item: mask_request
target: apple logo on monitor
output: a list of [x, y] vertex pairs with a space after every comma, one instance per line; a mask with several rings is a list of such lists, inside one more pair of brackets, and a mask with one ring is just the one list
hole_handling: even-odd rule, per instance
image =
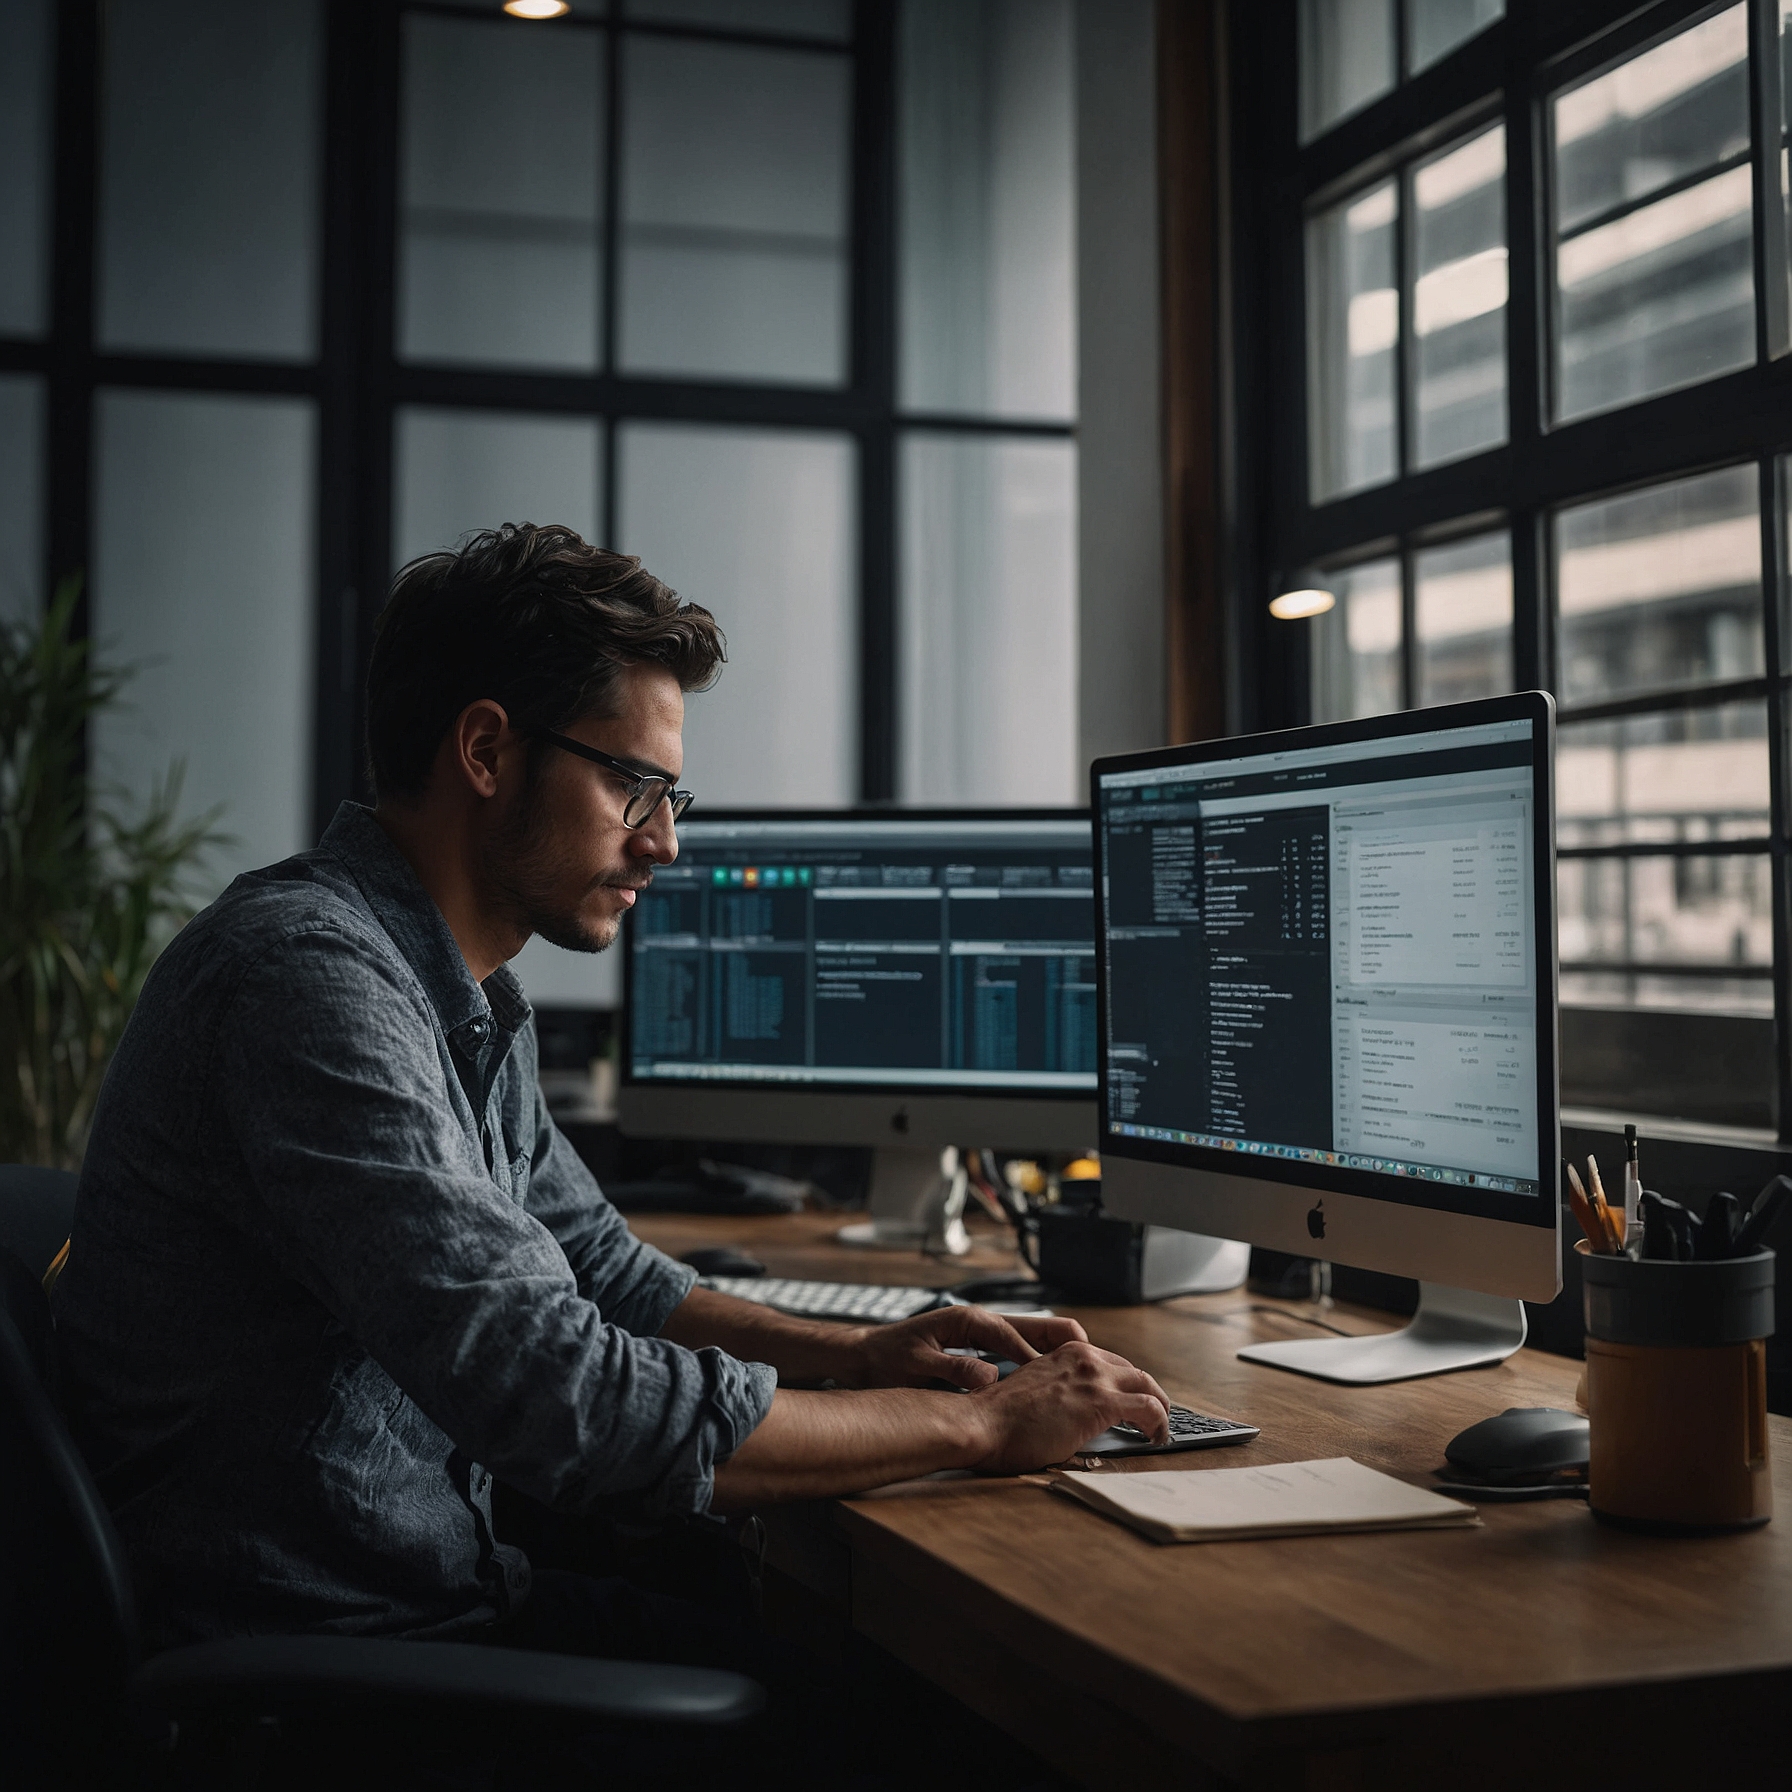
[[1322, 1240], [1325, 1235], [1325, 1217], [1323, 1211], [1323, 1202], [1319, 1201], [1307, 1214], [1306, 1222], [1309, 1235], [1316, 1240]]

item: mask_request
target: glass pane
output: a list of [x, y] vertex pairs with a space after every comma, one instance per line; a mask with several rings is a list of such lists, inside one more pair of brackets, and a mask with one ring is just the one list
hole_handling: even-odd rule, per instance
[[[1749, 142], [1746, 9], [1739, 4], [1554, 100], [1554, 169], [1557, 221], [1557, 417], [1570, 418], [1709, 378], [1753, 362], [1752, 177], [1745, 158]], [[1689, 185], [1674, 185], [1728, 161], [1736, 164]]]
[[39, 378], [0, 375], [0, 619], [31, 620], [41, 611], [44, 596], [43, 533], [43, 387]]
[[183, 805], [189, 814], [224, 804], [220, 827], [233, 838], [208, 861], [208, 878], [218, 889], [239, 871], [273, 862], [308, 844], [313, 663], [315, 413], [309, 401], [279, 398], [103, 391], [97, 405], [93, 632], [115, 659], [141, 666], [122, 712], [100, 718], [94, 735], [101, 776], [138, 795], [175, 759], [184, 761]]
[[1395, 712], [1403, 707], [1401, 686], [1402, 609], [1399, 561], [1389, 556], [1326, 575], [1325, 583], [1336, 595], [1335, 608], [1315, 621], [1313, 629], [1313, 715], [1315, 721], [1343, 720]]
[[624, 50], [623, 199], [619, 361], [629, 371], [838, 385], [846, 378], [850, 89], [850, 62], [842, 56], [667, 39], [630, 38]]
[[51, 122], [52, 0], [9, 0], [0, 10], [0, 334], [36, 335], [43, 330], [46, 314]]
[[625, 11], [629, 18], [714, 26], [728, 29], [844, 41], [852, 36], [851, 0], [627, 0]]
[[[1564, 1002], [1707, 1008], [1731, 1012], [1772, 1012], [1772, 986], [1766, 977], [1723, 976], [1725, 967], [1768, 967], [1772, 963], [1770, 863], [1765, 854], [1682, 858], [1576, 859], [1558, 861], [1559, 944]], [[1708, 976], [1605, 972], [1580, 968], [1601, 965], [1702, 967]]]
[[593, 420], [414, 407], [401, 410], [397, 418], [393, 547], [395, 565], [459, 541], [464, 534], [510, 522], [565, 525], [590, 541], [599, 540], [600, 426]]
[[1300, 0], [1300, 38], [1301, 138], [1304, 143], [1395, 85], [1395, 40], [1393, 0]]
[[1505, 15], [1504, 0], [1406, 0], [1409, 72], [1417, 73]]
[[1746, 9], [1740, 3], [1589, 81], [1555, 96], [1553, 104], [1557, 224], [1564, 233], [1615, 207], [1638, 201], [1662, 188], [1747, 151], [1749, 140]]
[[1506, 369], [1507, 258], [1504, 197], [1505, 133], [1501, 124], [1417, 167], [1413, 182], [1416, 274], [1412, 311], [1415, 342], [1414, 462], [1421, 467], [1499, 444], [1507, 438]]
[[602, 334], [601, 232], [605, 39], [595, 30], [537, 30], [507, 21], [464, 21], [412, 14], [405, 18], [398, 333], [401, 358], [592, 371], [600, 366]]
[[1555, 518], [1555, 570], [1561, 698], [1570, 705], [1642, 690], [1761, 674], [1764, 668], [1758, 485], [1755, 468], [1744, 465], [1567, 509]]
[[825, 806], [849, 803], [857, 797], [858, 705], [855, 449], [849, 438], [832, 434], [720, 426], [635, 423], [618, 430], [619, 544], [683, 594], [714, 612], [728, 640], [728, 662], [715, 689], [689, 699], [685, 730], [685, 780], [705, 809], [744, 803]]
[[1310, 220], [1307, 229], [1308, 289], [1310, 477], [1315, 502], [1388, 479], [1396, 472], [1395, 393], [1399, 308], [1395, 280], [1396, 185], [1391, 180]]
[[1063, 440], [1024, 441], [914, 433], [902, 442], [899, 476], [900, 793], [913, 803], [1076, 803], [1085, 778], [1077, 743], [1076, 464], [1074, 444]]
[[1779, 153], [1771, 165], [1777, 169], [1780, 203], [1784, 228], [1784, 245], [1787, 257], [1788, 299], [1792, 305], [1792, 155], [1788, 148], [1788, 139], [1792, 134], [1792, 0], [1779, 0], [1779, 23], [1778, 44], [1781, 105]]
[[1074, 136], [1071, 0], [910, 0], [903, 10], [899, 57], [901, 198], [900, 395], [909, 410], [1070, 419], [1075, 413]]
[[1503, 531], [1419, 552], [1414, 555], [1416, 656], [1415, 679], [1417, 702], [1421, 707], [1506, 693], [1513, 688], [1513, 595], [1509, 533]]
[[97, 323], [107, 349], [305, 359], [316, 354], [322, 34], [318, 0], [260, 0], [252, 7], [221, 0], [108, 0], [105, 27]]
[[1562, 725], [1558, 739], [1556, 779], [1559, 841], [1564, 845], [1753, 839], [1769, 832], [1769, 763], [1765, 706], [1756, 700], [1655, 715]]

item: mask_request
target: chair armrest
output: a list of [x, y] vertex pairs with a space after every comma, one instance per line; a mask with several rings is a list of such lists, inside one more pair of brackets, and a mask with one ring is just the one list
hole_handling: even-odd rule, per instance
[[126, 1695], [137, 1714], [153, 1719], [176, 1719], [224, 1709], [268, 1715], [321, 1706], [416, 1703], [495, 1706], [597, 1722], [715, 1727], [740, 1723], [764, 1708], [764, 1689], [745, 1676], [720, 1670], [571, 1656], [460, 1643], [328, 1637], [260, 1637], [217, 1641], [183, 1647], [153, 1657], [133, 1674]]

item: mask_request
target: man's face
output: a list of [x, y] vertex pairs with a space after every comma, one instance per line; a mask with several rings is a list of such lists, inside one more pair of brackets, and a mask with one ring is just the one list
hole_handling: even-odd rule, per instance
[[[630, 830], [622, 819], [629, 788], [617, 774], [545, 742], [517, 748], [519, 756], [531, 750], [538, 756], [534, 786], [519, 792], [485, 844], [483, 869], [494, 898], [527, 930], [569, 950], [596, 952], [614, 943], [624, 914], [657, 865], [673, 862], [678, 850], [668, 804], [663, 801], [644, 825]], [[656, 666], [637, 664], [624, 669], [616, 689], [616, 714], [574, 722], [561, 732], [647, 773], [678, 779], [682, 771], [683, 694], [674, 675]]]

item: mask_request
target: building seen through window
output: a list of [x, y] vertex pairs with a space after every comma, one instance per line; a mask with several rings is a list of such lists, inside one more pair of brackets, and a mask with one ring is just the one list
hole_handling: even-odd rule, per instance
[[[1307, 492], [1275, 507], [1269, 567], [1316, 569], [1335, 606], [1310, 622], [1257, 623], [1298, 674], [1299, 715], [1340, 720], [1541, 683], [1556, 694], [1561, 991], [1571, 1019], [1650, 1009], [1775, 1021], [1750, 1113], [1792, 1125], [1792, 1020], [1785, 993], [1788, 809], [1772, 763], [1786, 748], [1784, 640], [1788, 333], [1786, 34], [1792, 3], [1558, 9], [1397, 6], [1390, 0], [1299, 0], [1300, 80], [1276, 116], [1301, 120], [1279, 163], [1307, 192], [1297, 252], [1305, 269], [1300, 389], [1277, 415], [1296, 418]], [[1454, 35], [1428, 63], [1431, 27], [1447, 12]]]

